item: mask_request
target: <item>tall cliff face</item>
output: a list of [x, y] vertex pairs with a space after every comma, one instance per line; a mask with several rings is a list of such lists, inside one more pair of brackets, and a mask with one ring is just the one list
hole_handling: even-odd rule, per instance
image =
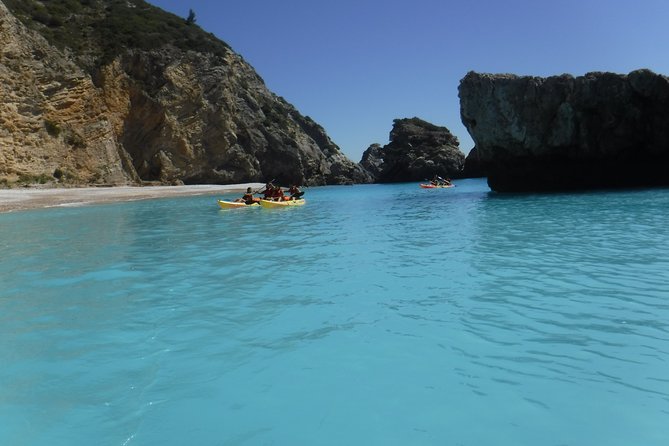
[[624, 75], [605, 73], [590, 73], [580, 77], [565, 75], [546, 78], [469, 73], [460, 82], [461, 118], [476, 144], [477, 156], [487, 174], [490, 188], [501, 191], [553, 190], [669, 184], [669, 78], [645, 70], [640, 70]]
[[268, 90], [253, 68], [225, 44], [195, 26], [139, 0], [75, 2], [66, 15], [57, 15], [67, 1], [40, 2], [5, 0], [22, 23], [0, 1], [0, 100], [9, 105], [0, 110], [0, 180], [10, 184], [21, 177], [55, 179], [61, 182], [122, 184], [143, 182], [176, 183], [233, 183], [274, 179], [279, 183], [332, 184], [370, 181], [369, 175], [359, 166], [346, 158], [318, 124], [301, 114], [288, 103]]
[[108, 109], [102, 96], [88, 75], [80, 68], [57, 53], [44, 39], [30, 32], [14, 18], [0, 1], [0, 183], [11, 184], [20, 180], [27, 183], [59, 180], [86, 183], [126, 183], [135, 180], [132, 173], [123, 168], [123, 154], [108, 116]]

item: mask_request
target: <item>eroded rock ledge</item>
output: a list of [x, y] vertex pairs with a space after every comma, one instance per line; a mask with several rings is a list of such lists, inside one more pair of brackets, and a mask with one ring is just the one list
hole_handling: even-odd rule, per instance
[[485, 74], [470, 72], [461, 81], [459, 88], [462, 121], [474, 140], [478, 158], [487, 173], [489, 186], [495, 191], [539, 191], [669, 185], [669, 78], [644, 69], [624, 75], [596, 72], [577, 77], [562, 75], [545, 78], [504, 74]]

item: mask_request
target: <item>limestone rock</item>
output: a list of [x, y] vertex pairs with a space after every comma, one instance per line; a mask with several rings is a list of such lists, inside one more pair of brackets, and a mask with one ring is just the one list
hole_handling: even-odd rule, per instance
[[397, 182], [422, 181], [435, 175], [450, 177], [458, 177], [464, 166], [465, 156], [459, 149], [459, 143], [456, 137], [445, 127], [436, 126], [417, 117], [406, 119], [396, 119], [390, 134], [390, 142], [381, 149], [372, 149], [378, 152], [376, 158], [381, 158], [380, 171], [376, 177], [378, 182]]
[[372, 175], [372, 177], [377, 178], [381, 176], [383, 169], [383, 148], [379, 143], [374, 143], [369, 146], [363, 153], [360, 164], [364, 169]]
[[562, 75], [545, 78], [502, 74], [483, 74], [470, 72], [462, 79], [459, 88], [462, 121], [474, 140], [478, 157], [488, 176], [488, 183], [493, 190], [512, 191], [553, 190], [669, 184], [669, 79], [648, 70], [639, 70], [626, 75], [596, 72], [577, 77]]
[[129, 89], [128, 109], [121, 107], [115, 119], [125, 124], [121, 139], [132, 159], [134, 168], [142, 179], [167, 183], [179, 179], [187, 183], [239, 183], [273, 179], [282, 184], [337, 184], [369, 181], [363, 169], [346, 158], [318, 124], [304, 116], [284, 100], [270, 92], [252, 68], [231, 51], [222, 59], [170, 48], [153, 51], [130, 51], [113, 62], [120, 68], [101, 72], [98, 81], [103, 89], [117, 93], [118, 72]]
[[41, 11], [57, 13], [55, 2], [4, 0], [21, 17], [22, 23], [0, 2], [0, 133], [0, 181], [10, 185], [22, 179], [41, 178], [54, 182], [122, 184], [149, 182], [153, 184], [206, 183], [222, 184], [267, 181], [313, 185], [369, 182], [372, 178], [362, 167], [346, 158], [321, 127], [269, 90], [253, 68], [225, 44], [197, 27], [140, 0], [82, 2], [65, 17], [52, 16], [47, 26], [29, 14], [28, 2], [37, 4]]
[[42, 38], [29, 31], [9, 13], [4, 4], [0, 2], [0, 113], [0, 183], [7, 185], [15, 183], [125, 184], [136, 180], [132, 173], [123, 169], [124, 154], [117, 141], [104, 99], [87, 74], [51, 46]]

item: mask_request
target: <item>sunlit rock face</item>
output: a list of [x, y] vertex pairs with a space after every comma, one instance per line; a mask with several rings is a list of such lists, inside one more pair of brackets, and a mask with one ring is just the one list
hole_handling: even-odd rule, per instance
[[536, 191], [665, 185], [669, 184], [669, 78], [646, 70], [638, 70], [625, 75], [596, 72], [577, 77], [562, 75], [545, 78], [504, 74], [485, 74], [470, 72], [461, 81], [459, 88], [462, 121], [475, 142], [477, 158], [487, 175], [490, 187], [497, 191]]
[[87, 73], [56, 50], [42, 37], [26, 29], [0, 2], [0, 105], [0, 182], [5, 186], [21, 181], [25, 183], [56, 181], [68, 181], [86, 183], [107, 183], [124, 184], [136, 180], [132, 173], [123, 168], [125, 154], [119, 146], [103, 95], [95, 86]]
[[[41, 182], [68, 185], [88, 185], [212, 183], [222, 184], [274, 180], [280, 184], [292, 183], [310, 185], [371, 182], [371, 176], [359, 165], [349, 160], [318, 123], [298, 112], [292, 105], [269, 90], [255, 70], [226, 44], [195, 25], [139, 0], [72, 3], [76, 8], [59, 17], [56, 3], [6, 0], [0, 1], [0, 124], [0, 185]], [[118, 26], [126, 26], [125, 32], [117, 32]]]

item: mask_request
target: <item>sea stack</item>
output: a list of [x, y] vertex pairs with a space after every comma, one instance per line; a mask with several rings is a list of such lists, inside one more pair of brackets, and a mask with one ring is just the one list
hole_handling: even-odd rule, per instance
[[546, 78], [505, 74], [486, 74], [470, 72], [460, 81], [459, 92], [462, 121], [475, 142], [478, 159], [487, 173], [489, 186], [494, 190], [503, 192], [542, 191], [669, 185], [669, 78], [644, 69], [626, 75], [596, 72], [577, 77], [565, 74]]
[[373, 144], [364, 152], [361, 164], [374, 177], [377, 182], [384, 183], [422, 181], [435, 175], [450, 177], [459, 177], [464, 167], [465, 155], [460, 151], [458, 139], [445, 127], [432, 124], [419, 118], [394, 119], [389, 143], [382, 147], [377, 144]]

